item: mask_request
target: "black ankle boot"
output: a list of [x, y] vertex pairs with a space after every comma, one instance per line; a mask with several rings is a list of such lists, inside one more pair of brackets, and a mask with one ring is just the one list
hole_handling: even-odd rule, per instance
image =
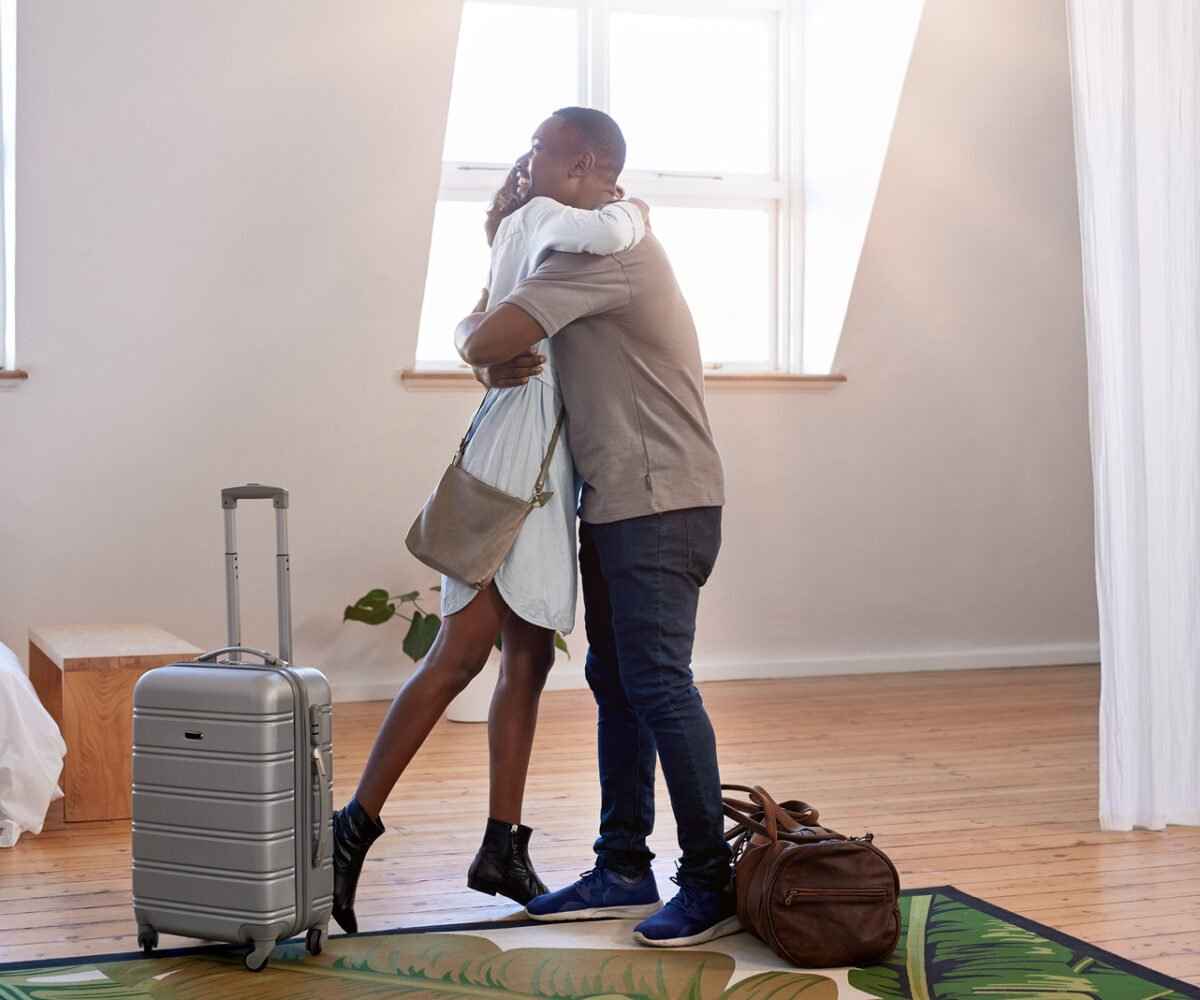
[[353, 909], [357, 884], [368, 848], [385, 831], [382, 822], [369, 816], [354, 798], [347, 805], [333, 814], [333, 850], [334, 880], [332, 917], [345, 932], [357, 933], [357, 920]]
[[527, 826], [506, 823], [489, 818], [481, 846], [468, 872], [468, 887], [490, 895], [500, 894], [523, 905], [548, 890], [535, 871], [528, 852], [529, 841], [533, 831]]

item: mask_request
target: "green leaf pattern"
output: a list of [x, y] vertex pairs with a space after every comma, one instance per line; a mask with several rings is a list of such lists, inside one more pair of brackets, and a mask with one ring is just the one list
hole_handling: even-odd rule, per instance
[[241, 995], [259, 998], [321, 998], [404, 997], [408, 1000], [617, 1000], [836, 1000], [837, 988], [828, 978], [814, 974], [774, 972], [751, 977], [726, 990], [735, 969], [735, 959], [718, 952], [684, 951], [521, 948], [505, 951], [486, 938], [462, 934], [419, 934], [333, 939], [321, 956], [309, 957], [300, 943], [288, 943], [277, 949], [265, 971], [252, 976], [243, 969], [239, 955], [208, 954], [97, 965], [109, 981], [74, 987], [67, 993], [46, 994], [17, 977], [0, 977], [0, 999], [106, 1000], [119, 997], [183, 1000]]
[[[1189, 996], [1107, 963], [1082, 941], [1076, 947], [1048, 939], [956, 897], [934, 891], [901, 897], [903, 930], [896, 950], [885, 963], [828, 974], [777, 969], [753, 974], [734, 982], [738, 966], [733, 956], [718, 951], [523, 947], [505, 950], [488, 938], [466, 933], [390, 934], [334, 938], [319, 957], [309, 956], [298, 941], [279, 946], [266, 970], [254, 976], [243, 969], [240, 955], [234, 951], [146, 959], [136, 955], [121, 961], [0, 973], [0, 1000], [206, 1000], [213, 997], [252, 996], [259, 1000], [305, 1000], [404, 997], [408, 1000], [827, 1000], [838, 1000], [838, 981], [848, 982], [853, 994], [891, 1000], [1184, 1000]], [[759, 968], [778, 964], [762, 946], [748, 942]]]
[[1096, 960], [1084, 951], [1077, 951], [948, 896], [935, 893], [905, 896], [901, 898], [902, 932], [896, 950], [886, 962], [867, 968], [850, 970], [850, 985], [883, 1000], [964, 1000], [968, 998], [1024, 998], [1034, 1000], [1184, 1000], [1184, 995]]

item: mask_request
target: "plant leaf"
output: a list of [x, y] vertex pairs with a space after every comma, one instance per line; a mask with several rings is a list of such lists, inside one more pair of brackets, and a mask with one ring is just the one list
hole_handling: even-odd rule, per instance
[[561, 633], [555, 632], [554, 642], [555, 648], [565, 653], [570, 660], [570, 650], [564, 638]]
[[396, 609], [393, 603], [381, 608], [366, 608], [359, 606], [347, 606], [344, 611], [343, 621], [356, 621], [371, 625], [383, 624], [394, 616]]
[[420, 591], [411, 591], [396, 598], [397, 602], [402, 603], [410, 603], [416, 601], [420, 595]]
[[382, 624], [390, 619], [396, 612], [395, 604], [391, 603], [388, 592], [381, 589], [373, 589], [357, 601], [354, 605], [346, 607], [342, 621], [356, 621], [372, 625]]
[[412, 621], [403, 642], [403, 651], [415, 662], [420, 661], [426, 655], [433, 644], [440, 629], [441, 621], [437, 615], [431, 614], [424, 614], [419, 611], [414, 611]]

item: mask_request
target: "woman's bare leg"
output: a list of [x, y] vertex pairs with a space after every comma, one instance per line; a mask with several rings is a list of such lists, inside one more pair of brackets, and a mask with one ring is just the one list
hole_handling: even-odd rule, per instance
[[377, 736], [355, 796], [361, 807], [373, 818], [377, 818], [397, 781], [451, 701], [483, 667], [509, 613], [507, 606], [494, 584], [477, 596], [461, 611], [444, 619], [434, 644], [421, 666], [404, 685], [392, 704]]
[[500, 676], [492, 700], [489, 715], [490, 794], [489, 817], [507, 824], [520, 824], [525, 787], [537, 719], [539, 700], [555, 656], [552, 631], [527, 622], [511, 613], [503, 624]]
[[530, 624], [510, 613], [504, 624], [500, 676], [493, 696], [489, 717], [490, 795], [489, 815], [480, 849], [468, 872], [468, 886], [491, 895], [500, 894], [524, 905], [547, 890], [528, 855], [532, 829], [521, 824], [522, 803], [535, 730], [539, 699], [554, 658], [553, 632]]
[[347, 933], [356, 933], [358, 926], [354, 906], [357, 885], [369, 847], [385, 830], [378, 816], [395, 784], [448, 705], [482, 667], [509, 611], [494, 585], [475, 597], [466, 608], [444, 620], [431, 650], [416, 673], [405, 684], [393, 702], [377, 736], [354, 799], [333, 815], [333, 859], [334, 877], [332, 917]]

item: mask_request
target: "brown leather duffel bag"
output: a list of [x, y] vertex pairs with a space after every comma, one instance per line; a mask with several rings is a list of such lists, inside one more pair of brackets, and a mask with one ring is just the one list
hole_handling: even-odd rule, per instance
[[725, 814], [736, 822], [725, 834], [733, 842], [738, 915], [743, 925], [785, 959], [798, 967], [827, 968], [869, 964], [891, 955], [900, 934], [899, 876], [891, 860], [872, 843], [872, 834], [852, 839], [818, 824], [818, 811], [802, 801], [775, 802], [761, 786], [724, 785], [722, 790], [745, 793], [750, 801], [729, 797], [723, 799]]

